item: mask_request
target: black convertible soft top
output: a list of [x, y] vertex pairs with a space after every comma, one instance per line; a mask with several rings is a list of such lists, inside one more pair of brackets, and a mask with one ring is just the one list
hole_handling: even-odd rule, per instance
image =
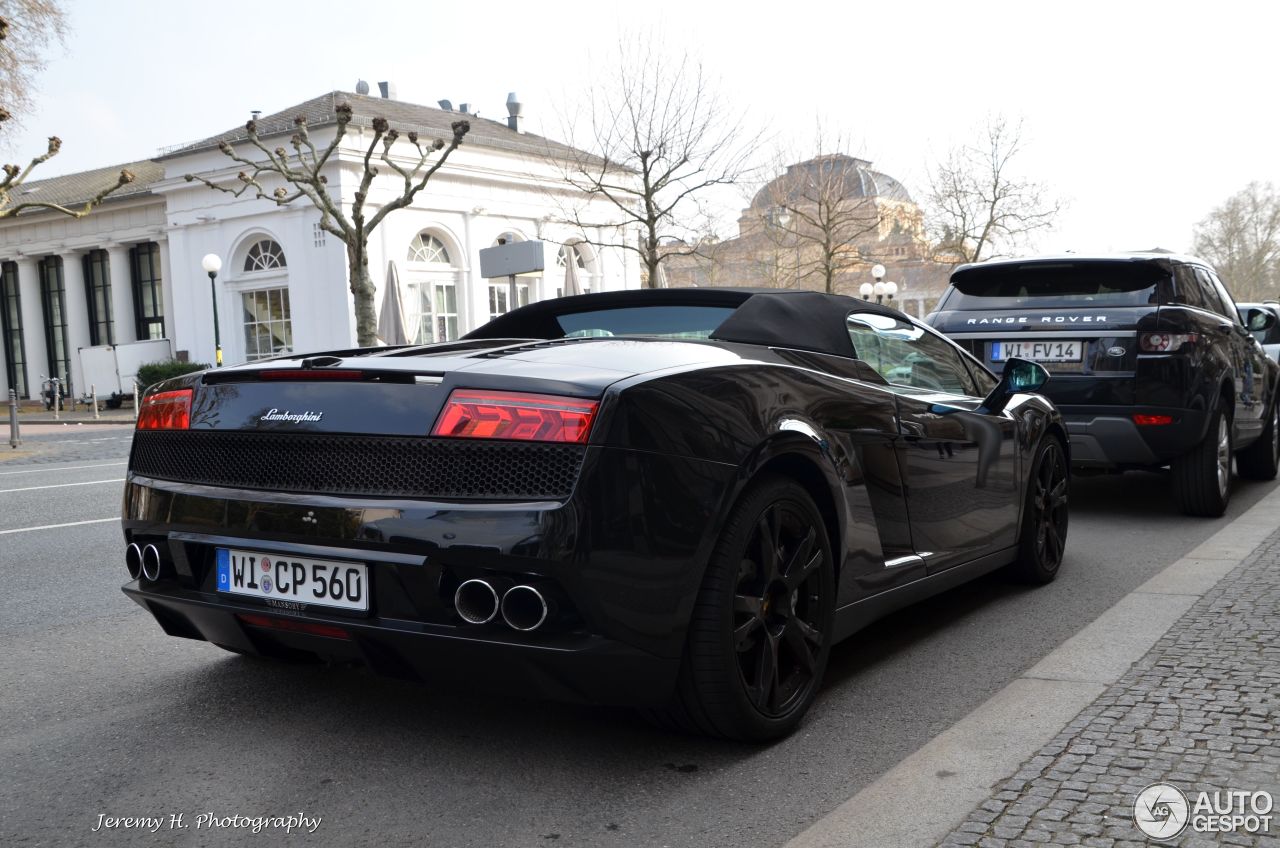
[[851, 312], [866, 312], [901, 318], [904, 314], [892, 308], [848, 296], [801, 290], [730, 288], [678, 288], [674, 289], [648, 289], [597, 293], [552, 299], [528, 305], [498, 317], [463, 337], [467, 339], [563, 338], [565, 334], [558, 320], [560, 316], [603, 309], [654, 306], [697, 306], [730, 307], [735, 310], [709, 335], [714, 340], [807, 350], [850, 357], [855, 355], [845, 321]]

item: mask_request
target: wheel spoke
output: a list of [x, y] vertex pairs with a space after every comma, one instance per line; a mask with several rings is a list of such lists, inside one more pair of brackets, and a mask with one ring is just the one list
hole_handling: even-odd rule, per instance
[[821, 647], [823, 640], [822, 634], [815, 628], [807, 622], [797, 617], [793, 620], [793, 624], [805, 638], [816, 647]]
[[738, 653], [742, 653], [750, 647], [749, 641], [756, 631], [762, 627], [763, 623], [760, 618], [751, 618], [734, 630], [734, 637], [735, 649]]
[[760, 576], [765, 586], [778, 576], [779, 558], [779, 523], [776, 509], [771, 508], [760, 517], [757, 527], [757, 534], [759, 542], [760, 560]]
[[733, 600], [733, 612], [749, 614], [758, 618], [761, 612], [763, 602], [762, 598], [750, 595], [736, 594]]
[[796, 624], [800, 623], [798, 618], [792, 626], [788, 626], [783, 633], [783, 638], [792, 653], [807, 673], [812, 676], [816, 669], [816, 658], [805, 635]]
[[1053, 562], [1058, 562], [1063, 552], [1065, 546], [1055, 523], [1047, 520], [1046, 525], [1047, 532], [1046, 543], [1046, 552], [1050, 554]]
[[815, 551], [802, 568], [794, 568], [789, 570], [784, 582], [789, 590], [794, 590], [802, 585], [818, 570], [822, 563], [823, 556], [821, 551]]
[[[782, 569], [781, 576], [788, 587], [793, 588], [796, 584], [795, 577], [798, 572], [809, 568], [811, 563], [807, 562], [816, 540], [816, 529], [810, 526], [804, 538], [788, 558]], [[799, 567], [801, 563], [805, 563], [803, 570]]]
[[765, 638], [761, 641], [759, 655], [756, 666], [756, 684], [753, 688], [753, 700], [758, 708], [767, 712], [772, 706], [778, 683], [777, 652], [778, 645], [777, 639], [766, 631]]

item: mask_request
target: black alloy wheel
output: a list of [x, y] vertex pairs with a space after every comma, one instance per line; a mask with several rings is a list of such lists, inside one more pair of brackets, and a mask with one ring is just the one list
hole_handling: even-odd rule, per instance
[[1027, 500], [1024, 511], [1018, 558], [1011, 567], [1011, 574], [1025, 582], [1043, 584], [1054, 580], [1063, 560], [1069, 519], [1069, 478], [1065, 453], [1059, 441], [1051, 436], [1046, 436], [1037, 451], [1032, 475], [1028, 482]]
[[695, 732], [742, 740], [761, 741], [785, 736], [797, 726], [818, 692], [831, 648], [835, 592], [835, 574], [827, 528], [813, 500], [801, 485], [783, 477], [767, 476], [752, 484], [732, 511], [709, 562], [689, 626], [684, 658], [673, 704], [658, 717], [662, 723]]
[[815, 684], [818, 661], [826, 642], [821, 568], [827, 557], [817, 540], [825, 531], [791, 501], [777, 501], [769, 505], [756, 521], [741, 562], [733, 602], [733, 637], [740, 677], [753, 705], [764, 717], [783, 718]]

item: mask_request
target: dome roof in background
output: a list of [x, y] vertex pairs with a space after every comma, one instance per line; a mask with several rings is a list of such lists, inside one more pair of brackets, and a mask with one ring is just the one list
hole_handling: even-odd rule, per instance
[[860, 198], [881, 198], [898, 201], [913, 202], [905, 187], [895, 179], [870, 168], [871, 162], [842, 154], [828, 154], [788, 166], [785, 173], [766, 184], [752, 199], [751, 209], [767, 209], [774, 206], [798, 204], [803, 194], [803, 186], [824, 178], [829, 169], [839, 169], [845, 182], [846, 196]]

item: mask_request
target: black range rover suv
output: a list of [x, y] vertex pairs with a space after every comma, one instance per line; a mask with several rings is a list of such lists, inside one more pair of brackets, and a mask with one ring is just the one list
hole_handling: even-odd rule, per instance
[[1276, 476], [1280, 445], [1276, 397], [1280, 370], [1249, 331], [1269, 329], [1277, 320], [1268, 310], [1250, 309], [1242, 317], [1212, 267], [1193, 257], [1153, 252], [1103, 256], [1064, 255], [988, 262], [958, 266], [929, 323], [950, 336], [998, 373], [1010, 356], [1038, 360], [1054, 375], [1043, 391], [1060, 408], [1069, 430], [1072, 466], [1077, 469], [1113, 471], [1171, 466], [1176, 498], [1184, 513], [1216, 517], [1224, 513], [1230, 497], [1232, 455], [1241, 477], [1270, 480]]

